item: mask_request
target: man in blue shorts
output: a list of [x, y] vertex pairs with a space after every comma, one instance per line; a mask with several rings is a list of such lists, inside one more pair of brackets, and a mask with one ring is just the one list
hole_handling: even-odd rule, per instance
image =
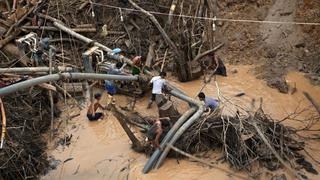
[[[115, 83], [113, 80], [105, 80], [105, 89], [107, 90], [108, 94], [112, 96], [116, 94], [117, 90]], [[119, 63], [116, 63], [115, 67], [114, 67], [110, 69], [109, 69], [107, 73], [111, 75], [119, 75], [126, 74], [122, 72], [121, 69], [123, 65], [123, 63], [121, 62], [117, 62]]]

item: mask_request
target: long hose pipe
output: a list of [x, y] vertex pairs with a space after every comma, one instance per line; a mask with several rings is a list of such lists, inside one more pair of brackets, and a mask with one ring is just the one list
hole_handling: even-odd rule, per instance
[[[174, 91], [170, 93], [179, 98], [187, 100], [188, 102], [193, 104], [197, 106], [198, 107], [197, 112], [193, 114], [193, 116], [184, 123], [178, 130], [170, 140], [168, 144], [173, 146], [174, 144], [187, 129], [197, 120], [198, 120], [205, 110], [203, 105], [200, 102], [193, 99], [189, 97], [185, 97], [179, 93], [175, 93]], [[155, 168], [159, 168], [169, 152], [171, 148], [169, 147], [171, 146], [166, 146], [166, 147], [162, 153], [156, 164]]]
[[188, 119], [186, 123], [184, 123], [174, 135], [172, 139], [171, 139], [166, 147], [162, 153], [158, 161], [157, 162], [155, 167], [156, 169], [159, 168], [169, 152], [171, 148], [170, 149], [170, 145], [173, 146], [174, 144], [187, 129], [197, 120], [198, 120], [203, 113], [204, 111], [204, 109], [203, 105], [200, 105], [200, 106], [196, 113], [189, 119]]
[[[181, 130], [181, 128], [186, 127], [185, 124], [190, 124], [188, 127], [196, 120], [200, 117], [204, 110], [203, 105], [198, 101], [186, 95], [180, 91], [175, 89], [174, 89], [170, 91], [170, 94], [188, 103], [193, 106], [190, 110], [189, 110], [181, 117], [179, 119], [171, 129], [162, 141], [160, 147], [166, 151], [162, 152], [158, 149], [155, 151], [144, 167], [143, 172], [144, 173], [148, 173], [153, 167], [157, 161], [159, 157], [164, 159], [169, 151], [170, 149], [171, 148], [167, 146], [167, 143], [174, 144], [176, 140], [172, 141], [172, 137], [178, 139], [183, 133], [186, 129], [185, 130]], [[197, 109], [197, 111], [186, 123], [186, 121]], [[170, 88], [174, 87], [171, 84]], [[192, 122], [189, 121], [192, 120]]]
[[[172, 146], [175, 142], [192, 123], [200, 117], [204, 110], [202, 104], [194, 99], [186, 95], [179, 89], [171, 86], [172, 90], [170, 92], [172, 95], [182, 100], [187, 102], [195, 107], [192, 108], [188, 111], [179, 119], [177, 123], [172, 130], [171, 129], [165, 138], [161, 145], [165, 150], [161, 155], [161, 151], [156, 151], [153, 156], [153, 158], [149, 160], [145, 167], [143, 171], [146, 173], [150, 170], [160, 155], [160, 159], [157, 164], [161, 163], [168, 153], [171, 147], [166, 146], [166, 142], [170, 141], [169, 142]], [[20, 90], [28, 88], [36, 85], [53, 81], [68, 79], [79, 79], [84, 80], [88, 79], [99, 80], [114, 80], [131, 81], [135, 81], [140, 78], [137, 76], [110, 75], [106, 74], [86, 73], [62, 73], [60, 74], [56, 74], [48, 75], [28, 80], [11, 85], [0, 89], [0, 97], [16, 92]], [[195, 109], [198, 111], [185, 123], [184, 123], [186, 119], [194, 113]], [[174, 132], [178, 129], [177, 133]], [[172, 135], [174, 137], [171, 139]]]
[[[50, 70], [50, 68], [48, 67], [20, 67], [16, 68], [0, 68], [0, 74], [7, 73], [30, 73], [45, 72], [49, 72]], [[51, 69], [54, 71], [69, 72], [76, 70], [74, 68], [68, 67], [64, 67], [60, 66], [56, 68]]]
[[[174, 134], [178, 129], [187, 119], [188, 118], [196, 111], [196, 108], [194, 107], [192, 107], [183, 114], [169, 131], [162, 141], [161, 140], [160, 148], [163, 149], [166, 147], [167, 142], [171, 139]], [[148, 173], [152, 168], [155, 163], [156, 160], [160, 157], [161, 153], [161, 152], [159, 148], [157, 148], [145, 165], [143, 171], [144, 174]]]
[[59, 74], [55, 74], [43, 76], [36, 78], [24, 81], [4, 87], [0, 89], [0, 97], [13, 93], [17, 91], [31, 87], [36, 85], [53, 81], [55, 81], [67, 79], [76, 79], [85, 80], [89, 79], [96, 80], [113, 80], [132, 81], [136, 81], [140, 78], [138, 76], [134, 76], [114, 75], [103, 74], [89, 73], [63, 73]]

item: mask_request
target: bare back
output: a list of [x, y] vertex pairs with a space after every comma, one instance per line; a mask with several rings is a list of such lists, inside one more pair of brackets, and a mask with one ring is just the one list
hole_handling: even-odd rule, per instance
[[87, 114], [94, 114], [99, 107], [101, 106], [99, 102], [93, 102], [95, 103], [91, 103], [88, 108]]

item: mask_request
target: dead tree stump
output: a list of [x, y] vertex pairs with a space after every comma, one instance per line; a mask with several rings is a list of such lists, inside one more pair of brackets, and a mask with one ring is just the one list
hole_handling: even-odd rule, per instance
[[156, 98], [156, 102], [158, 107], [159, 117], [168, 117], [174, 122], [178, 120], [181, 115], [180, 114], [172, 102], [173, 101], [169, 101], [164, 95], [157, 95]]

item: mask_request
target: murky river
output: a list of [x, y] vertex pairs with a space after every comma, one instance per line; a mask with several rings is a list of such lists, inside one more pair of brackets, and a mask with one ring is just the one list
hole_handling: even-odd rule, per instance
[[[64, 147], [60, 146], [56, 149], [49, 151], [55, 158], [61, 160], [61, 162], [57, 169], [50, 171], [43, 179], [133, 179], [157, 179], [155, 180], [169, 179], [238, 179], [233, 176], [219, 170], [205, 166], [196, 162], [184, 160], [167, 159], [162, 167], [145, 175], [141, 171], [148, 158], [143, 154], [134, 153], [130, 148], [130, 142], [120, 125], [110, 112], [108, 116], [105, 120], [97, 122], [88, 122], [86, 118], [86, 112], [84, 109], [79, 117], [73, 119], [69, 124], [64, 131], [69, 134], [73, 134], [72, 142], [69, 147]], [[311, 111], [303, 116], [309, 116], [314, 109], [308, 100], [303, 96], [302, 92], [306, 90], [319, 104], [320, 100], [320, 87], [313, 87], [300, 73], [294, 72], [289, 73], [287, 77], [288, 83], [292, 86], [296, 84], [297, 92], [293, 94], [281, 94], [277, 90], [269, 88], [264, 81], [256, 79], [250, 69], [250, 66], [229, 66], [228, 69], [237, 69], [239, 73], [231, 74], [230, 72], [228, 77], [217, 77], [218, 85], [223, 96], [238, 104], [249, 107], [253, 99], [263, 98], [263, 105], [265, 112], [278, 119], [285, 117], [289, 113], [294, 111], [298, 106], [302, 108], [308, 107]], [[185, 91], [192, 97], [195, 97], [202, 85], [202, 80], [198, 80], [186, 83], [179, 83], [171, 78], [171, 82]], [[145, 115], [152, 115], [157, 114], [155, 104], [151, 110], [146, 110], [147, 102], [147, 97], [137, 101], [136, 110]], [[307, 142], [307, 149], [316, 159], [320, 160], [320, 140]], [[217, 94], [217, 88], [213, 80], [204, 90], [207, 95], [215, 97]], [[283, 171], [271, 172], [261, 169], [263, 179], [270, 179], [273, 174], [281, 174]], [[117, 102], [123, 106], [127, 104], [128, 98], [117, 96]], [[214, 162], [222, 156], [219, 152], [212, 153], [212, 157], [211, 161]], [[286, 123], [295, 127], [302, 127], [305, 125], [288, 121]], [[230, 170], [227, 163], [218, 163], [217, 166]], [[320, 170], [320, 166], [315, 162], [310, 160], [317, 170]], [[247, 95], [240, 97], [233, 97], [243, 91]], [[318, 177], [307, 174], [309, 178], [314, 179]], [[180, 112], [188, 106], [181, 106]], [[244, 172], [239, 172], [240, 175], [247, 176]], [[104, 103], [108, 95], [104, 94]], [[73, 158], [69, 161], [62, 163], [69, 158]], [[319, 122], [315, 128], [320, 128]], [[314, 135], [312, 131], [309, 135]], [[286, 178], [292, 178], [290, 175]]]

